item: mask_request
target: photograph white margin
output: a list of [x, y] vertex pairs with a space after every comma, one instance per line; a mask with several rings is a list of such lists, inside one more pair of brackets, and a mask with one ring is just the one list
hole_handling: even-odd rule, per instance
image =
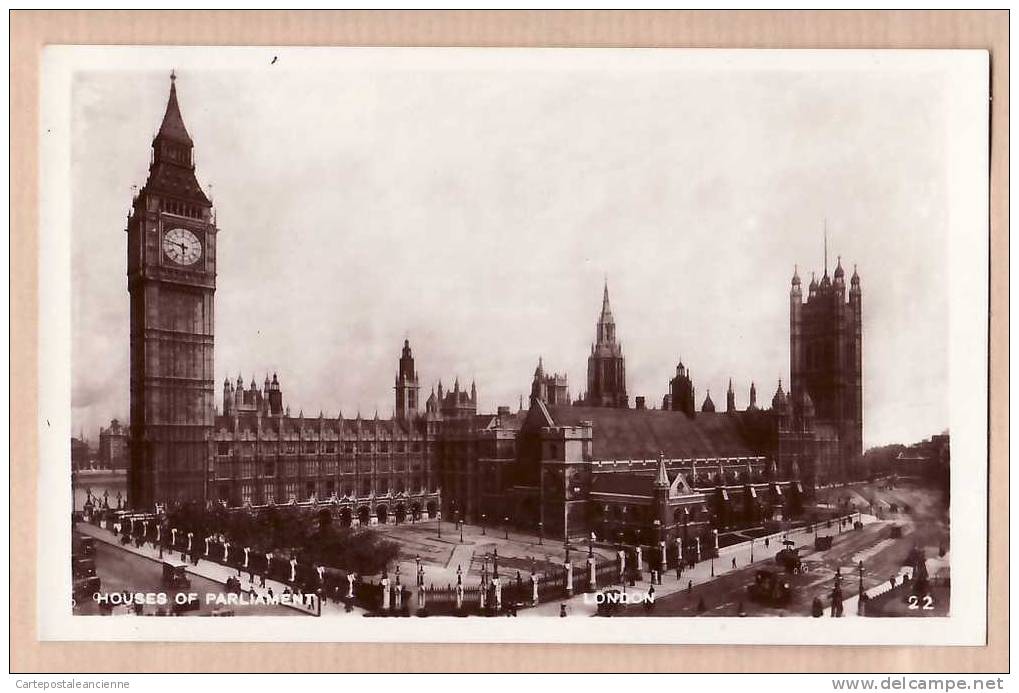
[[[983, 50], [778, 50], [402, 48], [49, 46], [44, 50], [40, 89], [39, 331], [38, 634], [39, 640], [130, 641], [408, 642], [494, 642], [848, 645], [982, 645], [986, 643], [987, 571], [989, 180], [989, 55]], [[421, 69], [656, 69], [803, 69], [930, 69], [944, 72], [952, 97], [947, 108], [949, 165], [948, 195], [949, 371], [950, 375], [952, 602], [949, 618], [837, 619], [784, 618], [505, 619], [271, 618], [272, 628], [253, 627], [250, 619], [176, 618], [172, 619], [72, 616], [70, 605], [70, 325], [70, 111], [71, 80], [75, 70], [247, 69], [269, 55], [285, 55], [288, 66], [315, 69], [328, 59], [330, 69], [356, 70], [366, 65]]]

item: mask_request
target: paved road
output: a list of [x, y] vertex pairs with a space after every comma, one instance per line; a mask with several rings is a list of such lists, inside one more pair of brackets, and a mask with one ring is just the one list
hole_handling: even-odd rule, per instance
[[[159, 562], [140, 556], [104, 542], [96, 541], [96, 569], [102, 583], [102, 591], [107, 593], [124, 591], [133, 592], [162, 592], [162, 568]], [[303, 616], [300, 612], [284, 606], [262, 605], [239, 605], [228, 607], [238, 616]], [[223, 585], [190, 573], [191, 587], [189, 591], [200, 594], [204, 603], [204, 595], [208, 593], [218, 594], [224, 592]], [[99, 607], [93, 602], [86, 600], [75, 606], [73, 613], [77, 615], [99, 615]], [[203, 604], [200, 610], [188, 612], [188, 615], [211, 615], [216, 606]], [[114, 614], [126, 614], [130, 611], [123, 606], [114, 609]], [[155, 612], [156, 606], [145, 606], [145, 613]]]
[[[691, 591], [683, 590], [657, 598], [653, 610], [649, 612], [642, 606], [629, 606], [619, 614], [626, 616], [738, 616], [742, 610], [747, 616], [809, 616], [814, 597], [821, 597], [827, 617], [837, 569], [840, 574], [844, 600], [848, 600], [859, 593], [858, 562], [864, 561], [864, 589], [868, 590], [903, 572], [903, 565], [914, 545], [925, 548], [929, 558], [935, 556], [938, 549], [947, 545], [947, 523], [942, 521], [939, 509], [926, 501], [930, 493], [922, 488], [906, 487], [887, 492], [865, 488], [869, 496], [892, 496], [909, 505], [911, 513], [886, 513], [884, 520], [866, 524], [862, 530], [852, 530], [839, 534], [834, 530], [834, 543], [830, 550], [808, 554], [804, 560], [805, 572], [793, 575], [780, 574], [791, 584], [794, 596], [791, 603], [781, 608], [754, 603], [747, 597], [747, 588], [753, 581], [757, 569], [777, 570], [776, 564], [770, 560], [739, 568], [702, 583], [695, 582]], [[891, 536], [894, 524], [902, 528], [902, 537], [894, 540]], [[703, 599], [705, 612], [698, 611]], [[646, 590], [646, 584], [636, 589]]]

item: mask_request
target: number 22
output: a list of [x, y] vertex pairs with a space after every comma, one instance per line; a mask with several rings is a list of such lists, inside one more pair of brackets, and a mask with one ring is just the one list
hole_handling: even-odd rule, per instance
[[922, 600], [916, 595], [911, 595], [908, 600], [908, 608], [914, 610], [918, 609], [929, 610], [934, 610], [934, 598], [930, 595], [923, 595]]

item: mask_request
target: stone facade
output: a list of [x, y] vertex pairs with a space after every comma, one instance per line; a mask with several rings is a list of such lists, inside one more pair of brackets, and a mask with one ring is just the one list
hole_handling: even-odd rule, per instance
[[129, 462], [128, 445], [128, 431], [117, 419], [113, 419], [108, 427], [100, 428], [99, 439], [99, 467], [103, 469], [126, 470]]
[[[717, 411], [709, 393], [697, 411], [691, 372], [680, 362], [661, 409], [629, 408], [624, 361], [606, 288], [588, 365], [587, 393], [571, 405], [566, 374], [546, 374], [541, 359], [533, 376], [529, 406], [479, 414], [477, 385], [462, 388], [457, 378], [448, 391], [440, 381], [420, 408], [420, 380], [409, 340], [405, 340], [396, 363], [393, 418], [291, 415], [278, 374], [266, 374], [261, 387], [240, 377], [224, 381], [219, 412], [211, 395], [216, 226], [211, 204], [195, 181], [190, 144], [172, 86], [165, 118], [155, 141], [149, 181], [134, 200], [128, 228], [131, 347], [130, 502], [135, 509], [192, 501], [236, 507], [302, 506], [328, 513], [344, 525], [411, 521], [439, 517], [494, 526], [507, 525], [553, 537], [595, 536], [630, 541], [672, 540], [797, 514], [812, 487], [845, 461], [850, 417], [859, 417], [851, 380], [860, 371], [859, 280], [854, 273], [849, 312], [833, 323], [808, 301], [805, 317], [793, 315], [793, 389], [787, 396], [780, 381], [769, 410], [758, 408], [753, 383], [748, 408], [737, 411], [731, 381], [724, 411]], [[857, 324], [838, 356], [858, 365], [828, 378], [831, 362], [812, 354], [832, 324], [838, 336]], [[172, 239], [187, 238], [186, 230], [197, 240], [197, 248]], [[824, 403], [823, 412], [815, 410], [814, 390]], [[839, 296], [840, 266], [832, 295]]]
[[626, 384], [625, 365], [621, 344], [617, 342], [615, 321], [611, 311], [607, 283], [603, 292], [603, 304], [596, 328], [596, 340], [592, 347], [588, 361], [587, 392], [581, 402], [584, 406], [624, 408], [629, 406]]
[[856, 472], [862, 456], [863, 427], [862, 364], [862, 293], [859, 275], [854, 267], [847, 296], [844, 270], [839, 257], [832, 279], [828, 275], [827, 260], [820, 283], [812, 277], [806, 300], [802, 298], [801, 284], [798, 272], [794, 271], [790, 293], [790, 388], [792, 415], [811, 419], [820, 428], [827, 429], [823, 437], [836, 440], [836, 452], [824, 469], [825, 477], [839, 480], [851, 478]]
[[206, 498], [214, 425], [214, 298], [216, 282], [216, 227], [212, 204], [196, 180], [192, 142], [180, 113], [175, 84], [173, 78], [163, 121], [153, 141], [148, 179], [133, 200], [127, 221], [127, 271], [130, 302], [130, 441], [129, 496], [135, 505], [148, 508], [167, 498], [202, 501]]

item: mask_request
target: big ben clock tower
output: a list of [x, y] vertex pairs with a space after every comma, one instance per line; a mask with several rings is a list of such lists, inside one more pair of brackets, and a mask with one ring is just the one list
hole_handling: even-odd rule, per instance
[[196, 181], [192, 142], [181, 116], [175, 86], [175, 77], [172, 73], [169, 98], [160, 128], [152, 143], [152, 155], [147, 182], [134, 199], [127, 226], [127, 269], [130, 300], [130, 438], [129, 503], [134, 509], [149, 510], [157, 504], [190, 501], [204, 502], [213, 449], [214, 401], [213, 372], [216, 227], [211, 202]]

